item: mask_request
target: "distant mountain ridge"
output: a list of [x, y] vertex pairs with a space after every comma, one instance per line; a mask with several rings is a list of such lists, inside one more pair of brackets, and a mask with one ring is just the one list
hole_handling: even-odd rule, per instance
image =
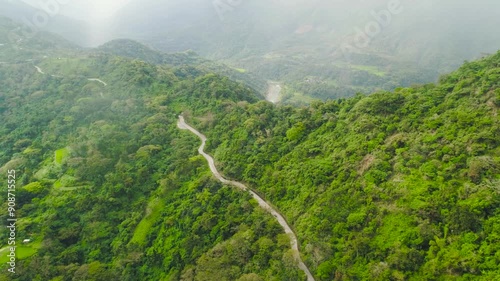
[[[70, 18], [60, 13], [52, 14], [52, 9], [50, 13], [49, 13], [43, 9], [34, 7], [27, 4], [20, 0], [0, 0], [0, 16], [7, 17], [23, 25], [30, 33], [34, 28], [36, 32], [45, 32], [49, 31], [60, 35], [76, 44], [83, 45], [89, 40], [89, 35], [90, 31], [86, 22]], [[45, 1], [41, 3], [48, 3], [48, 7], [53, 8], [49, 1]]]
[[[114, 17], [99, 24], [93, 22], [85, 23], [72, 20], [60, 15], [52, 18], [46, 28], [59, 34], [81, 45], [100, 45], [116, 38], [131, 38], [167, 53], [184, 52], [191, 49], [202, 57], [220, 62], [252, 75], [252, 86], [261, 92], [265, 92], [269, 82], [281, 82], [284, 102], [297, 103], [309, 102], [313, 99], [333, 99], [381, 90], [392, 90], [401, 85], [406, 86], [437, 81], [439, 76], [456, 68], [464, 61], [479, 58], [482, 53], [494, 53], [500, 46], [500, 38], [493, 36], [500, 21], [499, 9], [488, 9], [488, 5], [448, 1], [371, 1], [357, 2], [341, 0], [327, 1], [278, 0], [232, 1], [219, 0], [214, 2], [201, 0], [178, 1], [134, 0], [118, 11]], [[6, 0], [2, 0], [2, 6], [10, 10], [15, 17], [34, 14], [33, 8], [18, 2], [10, 3]]]
[[[216, 60], [221, 60], [233, 66], [259, 73], [262, 79], [282, 81], [291, 95], [297, 92], [323, 99], [354, 95], [358, 91], [369, 92], [379, 89], [391, 90], [398, 85], [408, 86], [413, 83], [435, 82], [440, 75], [457, 68], [463, 61], [478, 58], [482, 52], [495, 52], [500, 46], [500, 37], [493, 36], [500, 21], [498, 12], [483, 5], [457, 3], [448, 1], [438, 3], [433, 1], [372, 1], [359, 3], [339, 0], [333, 1], [272, 1], [255, 0], [229, 4], [223, 1], [218, 2], [220, 6], [210, 5], [209, 1], [174, 1], [167, 5], [160, 1], [133, 1], [118, 14], [114, 25], [118, 34], [124, 37], [123, 31], [130, 31], [126, 37], [138, 39], [166, 52], [183, 51], [190, 48], [204, 57]], [[366, 47], [345, 51], [344, 45], [361, 36], [358, 31], [365, 33], [367, 28], [373, 28], [375, 34]], [[398, 14], [389, 14], [389, 20], [384, 19], [390, 3], [397, 3]], [[218, 10], [222, 10], [224, 18], [219, 18]], [[318, 83], [305, 83], [305, 78]], [[386, 76], [371, 75], [377, 72]], [[478, 14], [485, 14], [481, 19]]]
[[223, 64], [208, 60], [201, 57], [193, 51], [188, 51], [168, 54], [151, 48], [136, 41], [128, 39], [117, 39], [106, 43], [93, 50], [93, 52], [103, 52], [129, 58], [137, 59], [154, 64], [164, 64], [174, 66], [191, 66], [206, 70], [208, 72], [213, 72], [227, 76], [232, 79], [246, 84], [263, 94], [266, 89], [265, 87], [266, 82], [261, 79], [257, 76], [251, 73], [242, 73]]

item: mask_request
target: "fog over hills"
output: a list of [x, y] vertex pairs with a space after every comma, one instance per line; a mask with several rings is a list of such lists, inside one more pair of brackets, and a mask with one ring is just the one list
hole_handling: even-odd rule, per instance
[[[113, 39], [126, 38], [137, 40], [164, 52], [182, 52], [191, 49], [206, 58], [221, 61], [241, 70], [251, 72], [263, 79], [283, 83], [286, 95], [303, 94], [321, 99], [353, 95], [357, 91], [391, 90], [398, 86], [437, 81], [438, 76], [454, 69], [466, 60], [476, 59], [487, 53], [494, 53], [500, 46], [500, 36], [496, 36], [496, 27], [500, 25], [500, 3], [490, 0], [476, 2], [466, 1], [422, 1], [400, 0], [352, 1], [341, 0], [285, 1], [281, 0], [265, 1], [189, 0], [185, 1], [175, 0], [86, 1], [76, 0], [59, 6], [57, 15], [51, 18], [45, 28], [54, 31], [83, 46], [98, 46]], [[32, 6], [42, 10], [57, 0], [34, 1], [25, 0], [31, 4], [24, 15], [34, 14]], [[15, 12], [12, 7], [1, 11], [19, 19], [19, 6]], [[16, 1], [1, 0], [1, 7], [12, 6]]]
[[[62, 7], [58, 5], [56, 11], [50, 4], [47, 11], [45, 10], [45, 6], [31, 5], [23, 1], [17, 0], [0, 0], [0, 15], [6, 16], [25, 25], [25, 33], [35, 33], [39, 31], [50, 31], [61, 35], [69, 40], [81, 45], [86, 45], [90, 40], [89, 32], [91, 32], [89, 23], [84, 20], [72, 18], [60, 12]], [[37, 3], [44, 3], [42, 0]], [[49, 3], [50, 1], [45, 2], [45, 3]]]

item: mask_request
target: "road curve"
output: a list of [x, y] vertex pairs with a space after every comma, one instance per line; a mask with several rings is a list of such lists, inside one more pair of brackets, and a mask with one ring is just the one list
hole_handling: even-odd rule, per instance
[[105, 86], [107, 86], [107, 83], [97, 78], [89, 78], [86, 80], [91, 81], [95, 81], [100, 83], [104, 85]]
[[[109, 85], [108, 84], [100, 79], [96, 78], [87, 78], [88, 81], [98, 82], [104, 85], [105, 86]], [[45, 74], [42, 69], [38, 66], [33, 66], [36, 68], [37, 72], [41, 74]], [[53, 77], [57, 77], [62, 78], [63, 76], [54, 75], [50, 75]]]
[[289, 235], [291, 247], [293, 249], [294, 257], [298, 263], [298, 267], [307, 275], [307, 281], [316, 281], [303, 261], [302, 261], [298, 247], [297, 237], [282, 215], [250, 188], [239, 182], [228, 180], [223, 177], [216, 168], [214, 160], [212, 157], [204, 152], [207, 137], [186, 123], [183, 116], [179, 116], [179, 120], [177, 124], [178, 128], [184, 130], [188, 130], [200, 138], [202, 143], [198, 149], [198, 152], [208, 161], [210, 169], [214, 176], [222, 183], [232, 185], [242, 190], [250, 193], [254, 199], [258, 202], [259, 206], [274, 216], [285, 231], [285, 233]]
[[40, 67], [36, 66], [33, 66], [36, 68], [37, 72], [41, 74], [45, 74]]

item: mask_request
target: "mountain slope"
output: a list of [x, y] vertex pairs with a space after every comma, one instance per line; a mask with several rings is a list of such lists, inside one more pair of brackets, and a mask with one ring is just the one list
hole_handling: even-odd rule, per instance
[[234, 80], [248, 85], [262, 94], [265, 92], [265, 88], [266, 82], [256, 76], [255, 74], [231, 68], [221, 63], [219, 63], [202, 58], [192, 51], [188, 51], [179, 53], [174, 53], [166, 54], [143, 45], [133, 40], [121, 39], [111, 41], [95, 49], [95, 52], [102, 52], [119, 56], [142, 60], [149, 63], [156, 64], [164, 64], [177, 67], [195, 67], [199, 69], [202, 69], [208, 73], [217, 73], [221, 75], [226, 76]]
[[[179, 112], [187, 108], [198, 114], [222, 104], [234, 102], [256, 102], [258, 98], [253, 90], [214, 74], [207, 74], [193, 66], [184, 76], [177, 76], [174, 69], [104, 54], [66, 49], [62, 53], [28, 62], [11, 56], [11, 61], [0, 65], [0, 113], [3, 121], [0, 127], [0, 174], [4, 182], [7, 170], [16, 170], [16, 254], [16, 274], [8, 273], [7, 255], [0, 257], [2, 267], [1, 280], [211, 280], [225, 278], [233, 280], [300, 280], [303, 276], [294, 263], [288, 238], [272, 217], [258, 208], [249, 195], [222, 185], [212, 178], [202, 159], [196, 156], [197, 139], [177, 130], [175, 123]], [[31, 50], [24, 46], [23, 55], [43, 53], [50, 50]], [[2, 242], [10, 235], [4, 227], [0, 234]], [[1, 244], [2, 254], [9, 251], [7, 245]], [[29, 243], [20, 243], [29, 238]]]
[[[26, 31], [31, 33], [32, 31], [39, 32], [53, 32], [77, 44], [85, 45], [91, 36], [91, 31], [88, 27], [88, 23], [84, 22], [62, 15], [59, 11], [64, 8], [65, 3], [63, 1], [57, 2], [46, 1], [37, 3], [38, 7], [31, 6], [25, 3], [21, 0], [0, 0], [0, 16], [7, 17], [23, 25], [23, 27]], [[42, 8], [45, 4], [49, 8]], [[46, 12], [50, 10], [50, 14]]]
[[250, 184], [281, 210], [296, 229], [308, 262], [321, 280], [491, 280], [500, 274], [496, 265], [500, 196], [500, 120], [498, 113], [500, 106], [500, 52], [493, 56], [464, 65], [458, 70], [442, 78], [439, 83], [381, 93], [325, 103], [318, 103], [299, 109], [288, 107], [274, 107], [265, 103], [237, 106], [216, 115], [213, 122], [202, 127], [210, 140], [208, 145], [226, 176]]

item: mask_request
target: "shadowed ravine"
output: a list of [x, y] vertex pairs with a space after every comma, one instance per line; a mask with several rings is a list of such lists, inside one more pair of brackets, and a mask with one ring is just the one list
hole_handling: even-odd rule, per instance
[[308, 281], [314, 281], [314, 278], [307, 267], [303, 262], [300, 256], [297, 237], [282, 215], [268, 203], [250, 188], [239, 182], [228, 180], [223, 177], [218, 171], [215, 165], [214, 159], [209, 155], [204, 152], [205, 145], [207, 140], [206, 136], [202, 134], [185, 122], [183, 116], [179, 116], [179, 120], [177, 126], [181, 129], [190, 131], [201, 139], [202, 143], [198, 149], [198, 152], [208, 161], [210, 169], [214, 176], [220, 181], [225, 184], [228, 184], [236, 187], [244, 191], [249, 192], [262, 208], [274, 216], [285, 231], [285, 233], [289, 235], [291, 247], [293, 250], [295, 259], [297, 260], [299, 268], [306, 273]]

